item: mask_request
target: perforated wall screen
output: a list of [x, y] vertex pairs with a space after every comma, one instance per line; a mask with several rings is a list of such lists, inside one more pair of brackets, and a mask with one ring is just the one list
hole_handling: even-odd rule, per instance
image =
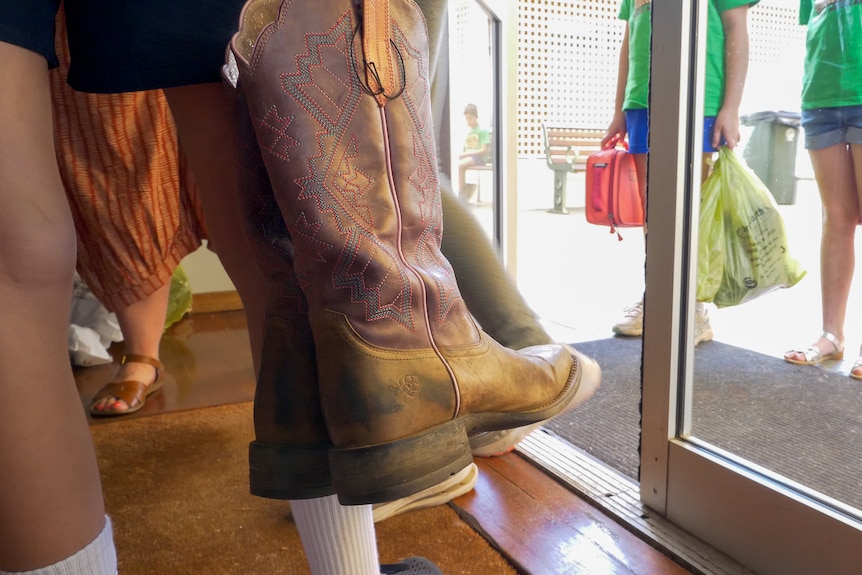
[[[619, 51], [626, 25], [618, 19], [620, 0], [517, 0], [517, 69], [504, 71], [517, 77], [517, 154], [522, 158], [543, 157], [541, 122], [574, 128], [605, 129], [612, 117], [617, 78]], [[798, 25], [798, 0], [762, 0], [749, 12], [750, 66], [741, 114], [762, 110], [797, 110], [798, 105], [804, 47], [805, 28]], [[469, 70], [471, 50], [455, 50], [451, 53], [453, 64]], [[474, 0], [455, 0], [450, 3], [455, 9], [470, 12], [475, 10]], [[459, 46], [457, 36], [463, 29], [453, 31], [455, 45]]]

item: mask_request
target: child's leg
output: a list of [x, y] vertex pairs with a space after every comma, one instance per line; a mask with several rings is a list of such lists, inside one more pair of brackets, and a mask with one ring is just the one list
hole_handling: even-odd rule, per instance
[[710, 174], [712, 169], [713, 159], [713, 153], [709, 152], [704, 152], [702, 156], [702, 162], [701, 183], [702, 186]]
[[[647, 199], [647, 155], [649, 151], [649, 114], [647, 109], [633, 109], [625, 111], [626, 127], [628, 134], [628, 152], [634, 156], [639, 188], [642, 204], [646, 211]], [[646, 233], [646, 225], [643, 232]]]
[[[862, 144], [851, 144], [850, 149], [853, 168], [855, 188], [856, 188], [857, 208], [861, 212], [857, 215], [862, 219]], [[854, 364], [851, 370], [851, 376], [858, 378], [862, 378], [862, 367], [857, 360]], [[827, 299], [823, 296], [824, 301]], [[854, 233], [856, 228], [854, 225]]]
[[[259, 371], [263, 342], [263, 325], [271, 287], [268, 279], [261, 273], [247, 238], [237, 167], [239, 163], [236, 150], [235, 113], [222, 85], [212, 84], [171, 89], [166, 91], [182, 142], [193, 169], [201, 197], [209, 233], [220, 259], [235, 285], [244, 303], [255, 369]], [[313, 574], [337, 573], [365, 575], [379, 572], [375, 533], [370, 505], [342, 507], [334, 496], [291, 501], [293, 513]]]
[[105, 518], [100, 481], [91, 439], [75, 385], [68, 356], [67, 335], [75, 257], [75, 232], [56, 165], [54, 151], [46, 58], [0, 41], [0, 67], [9, 81], [0, 83], [0, 202], [5, 207], [0, 213], [0, 416], [4, 428], [0, 438], [0, 485], [0, 569], [18, 571], [35, 569], [61, 561], [90, 545], [104, 529]]
[[26, 571], [20, 571], [8, 572], [0, 569], [0, 575], [117, 575], [117, 560], [113, 540], [113, 531], [111, 521], [106, 517], [103, 529], [95, 539], [74, 554], [52, 564]]
[[[628, 138], [629, 152], [634, 158], [640, 196], [644, 212], [647, 208], [647, 172], [649, 125], [649, 119], [648, 110], [644, 109], [625, 110], [626, 127]], [[640, 337], [643, 332], [643, 293], [638, 302], [625, 308], [623, 318], [612, 326], [612, 331], [618, 335], [634, 337]], [[647, 234], [646, 213], [644, 213], [644, 219], [643, 234]]]
[[[708, 308], [708, 302], [702, 301], [697, 301], [695, 311], [694, 338], [693, 342], [695, 346], [703, 342], [712, 340], [714, 336], [709, 319]], [[711, 142], [712, 126], [714, 122], [714, 118], [707, 118], [705, 122], [702, 159], [701, 186], [706, 181], [712, 170], [716, 151], [712, 147]]]
[[647, 153], [633, 153], [632, 155], [635, 161], [635, 165], [638, 181], [638, 188], [644, 210], [646, 210], [647, 175]]
[[235, 146], [235, 113], [222, 84], [214, 83], [168, 89], [164, 91], [170, 105], [180, 138], [196, 180], [209, 236], [215, 251], [241, 297], [246, 315], [253, 359], [256, 370], [259, 365], [266, 302], [268, 301], [270, 286], [259, 270], [247, 238], [240, 195]]
[[[855, 234], [860, 216], [859, 199], [854, 171], [854, 159], [845, 142], [822, 149], [809, 151], [823, 206], [823, 222], [821, 240], [821, 283], [822, 329], [834, 335], [839, 342], [843, 342], [845, 316], [855, 265]], [[834, 344], [820, 336], [813, 344], [823, 353], [834, 352]], [[802, 352], [793, 352], [785, 356], [794, 359], [802, 359]]]
[[466, 171], [470, 168], [476, 165], [476, 163], [473, 157], [467, 157], [462, 159], [458, 163], [459, 176], [458, 191], [459, 197], [465, 202], [470, 200], [472, 195], [473, 190], [472, 187], [468, 189], [466, 181]]

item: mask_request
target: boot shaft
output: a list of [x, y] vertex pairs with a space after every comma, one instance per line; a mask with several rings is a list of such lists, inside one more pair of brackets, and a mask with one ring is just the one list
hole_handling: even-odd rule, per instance
[[369, 503], [401, 497], [424, 488], [460, 470], [470, 462], [469, 434], [536, 424], [566, 408], [580, 395], [582, 373], [573, 351], [563, 345], [512, 352], [491, 340], [476, 327], [461, 297], [450, 265], [440, 250], [443, 226], [429, 93], [428, 43], [423, 16], [412, 0], [319, 0], [315, 2], [251, 0], [242, 13], [241, 28], [231, 43], [256, 136], [277, 203], [294, 248], [294, 269], [308, 303], [323, 414], [331, 442], [330, 467], [342, 503]]
[[272, 187], [261, 157], [242, 91], [233, 90], [230, 94], [236, 121], [235, 145], [245, 229], [258, 268], [266, 279], [269, 287], [254, 403], [255, 440], [249, 446], [250, 486], [252, 494], [276, 499], [301, 499], [331, 495], [334, 491], [328, 460], [331, 442], [321, 408], [314, 343], [308, 318], [308, 306], [293, 267], [293, 244], [272, 192]]
[[[276, 15], [271, 2], [251, 2], [243, 12], [242, 27], [233, 44], [265, 163], [273, 181], [276, 197], [297, 249], [296, 268], [314, 315], [324, 309], [343, 314], [362, 339], [390, 349], [428, 349], [443, 341], [466, 343], [478, 341], [477, 331], [461, 299], [451, 267], [440, 252], [442, 221], [430, 105], [427, 42], [421, 11], [410, 1], [349, 2], [345, 0], [324, 0], [312, 10], [297, 2], [285, 2]], [[380, 33], [382, 19], [389, 16], [388, 34]], [[275, 21], [260, 28], [254, 27], [274, 16]]]

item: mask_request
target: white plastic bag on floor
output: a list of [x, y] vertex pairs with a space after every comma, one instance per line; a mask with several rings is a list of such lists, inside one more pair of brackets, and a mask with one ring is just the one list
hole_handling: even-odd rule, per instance
[[71, 362], [75, 366], [88, 366], [109, 363], [113, 360], [108, 350], [112, 343], [122, 341], [123, 337], [115, 314], [107, 310], [96, 298], [76, 272], [73, 288], [70, 323], [68, 334], [68, 343]]
[[72, 365], [82, 367], [104, 364], [112, 362], [112, 358], [105, 344], [98, 333], [92, 329], [73, 324], [70, 324], [68, 334], [68, 341], [70, 357]]

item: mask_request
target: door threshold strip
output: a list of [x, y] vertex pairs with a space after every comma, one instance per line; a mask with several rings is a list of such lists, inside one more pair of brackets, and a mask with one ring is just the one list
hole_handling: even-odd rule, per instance
[[754, 572], [675, 525], [655, 511], [642, 504], [639, 498], [639, 484], [584, 451], [545, 429], [539, 429], [528, 436], [518, 444], [516, 451], [648, 543], [673, 559], [682, 566], [699, 575], [754, 575]]

